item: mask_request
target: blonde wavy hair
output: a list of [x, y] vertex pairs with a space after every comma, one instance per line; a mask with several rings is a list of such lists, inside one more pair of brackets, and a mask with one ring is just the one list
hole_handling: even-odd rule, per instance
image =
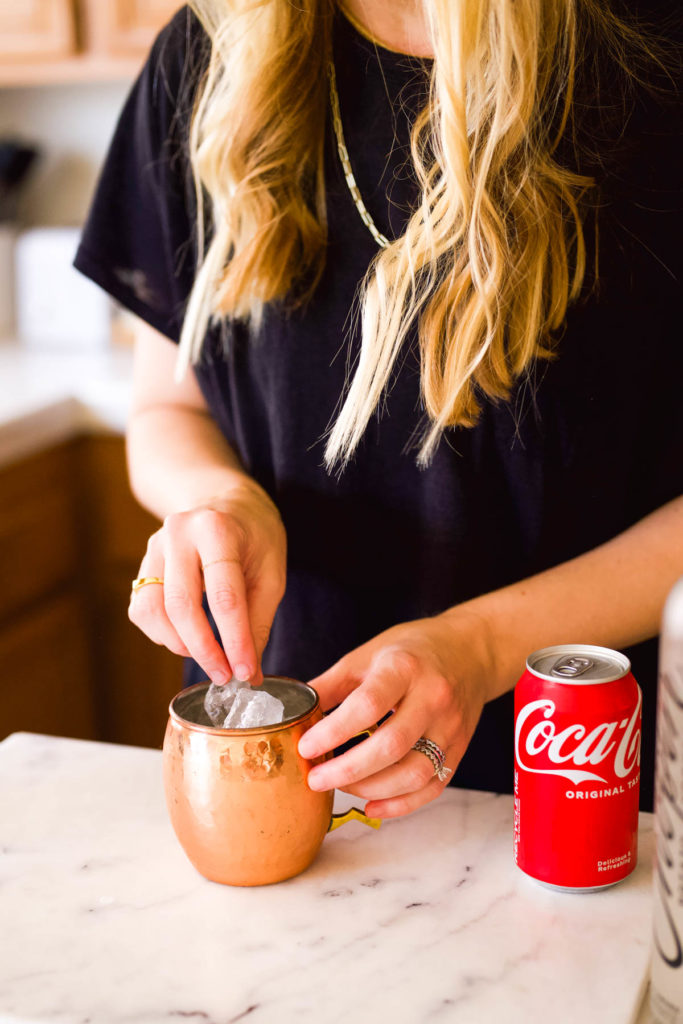
[[[424, 0], [435, 50], [429, 100], [413, 127], [410, 148], [422, 195], [402, 237], [380, 250], [368, 269], [360, 294], [361, 352], [326, 442], [327, 465], [343, 465], [353, 454], [390, 381], [401, 348], [416, 327], [421, 355], [421, 389], [428, 421], [421, 440], [419, 462], [428, 463], [445, 428], [475, 424], [484, 398], [503, 401], [534, 361], [551, 356], [553, 334], [562, 326], [569, 304], [579, 296], [586, 272], [585, 203], [594, 181], [556, 159], [557, 145], [569, 131], [580, 42], [576, 13], [587, 13], [611, 41], [622, 37], [614, 27], [622, 25], [599, 0]], [[188, 304], [181, 338], [180, 373], [198, 357], [210, 320], [225, 317], [259, 320], [265, 304], [281, 299], [294, 306], [308, 301], [325, 265], [326, 229], [323, 146], [328, 100], [327, 66], [332, 56], [333, 0], [195, 0], [192, 5], [212, 40], [211, 59], [195, 105], [189, 146], [197, 190], [200, 266]], [[205, 243], [205, 217], [212, 226]]]

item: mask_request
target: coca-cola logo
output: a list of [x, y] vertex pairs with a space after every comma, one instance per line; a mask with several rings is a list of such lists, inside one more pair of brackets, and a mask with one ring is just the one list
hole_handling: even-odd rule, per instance
[[[531, 773], [565, 777], [576, 785], [584, 781], [608, 782], [608, 778], [581, 766], [587, 765], [598, 766], [613, 756], [613, 775], [624, 780], [640, 762], [640, 718], [642, 697], [639, 688], [637, 703], [630, 719], [600, 723], [589, 731], [580, 723], [573, 723], [558, 731], [553, 717], [556, 710], [555, 702], [548, 697], [529, 702], [518, 713], [515, 730], [515, 752], [518, 768]], [[553, 767], [549, 765], [563, 765], [563, 767]]]

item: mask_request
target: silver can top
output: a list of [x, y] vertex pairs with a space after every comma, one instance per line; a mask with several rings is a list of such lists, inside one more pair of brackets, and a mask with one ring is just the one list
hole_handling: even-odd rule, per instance
[[527, 659], [527, 669], [533, 674], [546, 680], [577, 685], [588, 685], [608, 682], [620, 679], [628, 673], [631, 667], [629, 659], [621, 653], [604, 647], [579, 644], [566, 644], [543, 648], [534, 652]]

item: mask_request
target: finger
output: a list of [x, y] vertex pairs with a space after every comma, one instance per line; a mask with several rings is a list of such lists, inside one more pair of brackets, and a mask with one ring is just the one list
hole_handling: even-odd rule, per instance
[[232, 674], [225, 652], [221, 648], [214, 635], [202, 605], [203, 589], [198, 557], [196, 551], [169, 541], [168, 536], [165, 551], [164, 606], [169, 619], [194, 660], [201, 666], [213, 682], [223, 684], [231, 678]]
[[205, 566], [204, 579], [208, 603], [219, 631], [226, 655], [235, 677], [243, 681], [250, 681], [257, 673], [257, 657], [249, 619], [245, 581], [241, 561], [237, 556], [225, 555], [219, 558], [207, 556], [201, 558]]
[[[130, 621], [155, 643], [166, 647], [174, 653], [181, 656], [188, 656], [189, 652], [168, 617], [164, 605], [163, 584], [150, 584], [131, 592], [128, 613]], [[140, 565], [139, 577], [156, 577], [163, 580], [164, 572], [164, 560], [155, 535], [150, 540], [147, 551]]]
[[265, 561], [255, 582], [247, 588], [247, 597], [251, 634], [253, 638], [259, 667], [263, 653], [268, 642], [274, 617], [285, 591], [286, 572], [278, 559], [273, 558]]
[[[311, 759], [321, 756], [346, 742], [364, 730], [373, 726], [385, 715], [394, 708], [406, 690], [407, 682], [400, 673], [394, 671], [391, 663], [382, 663], [367, 675], [364, 681], [349, 693], [345, 700], [333, 711], [322, 720], [304, 733], [298, 745], [299, 752], [304, 757]], [[335, 778], [334, 769], [320, 776], [326, 783]], [[358, 746], [363, 746], [376, 738], [372, 737]], [[334, 759], [331, 765], [347, 756], [342, 755], [339, 759]], [[333, 784], [320, 788], [332, 788]], [[319, 778], [315, 773], [313, 779]]]
[[[445, 766], [451, 770], [448, 779], [440, 779], [436, 774], [434, 767], [425, 755], [419, 755], [428, 763], [431, 775], [426, 784], [411, 791], [407, 790], [402, 793], [377, 797], [371, 797], [367, 805], [365, 813], [369, 816], [386, 818], [399, 816], [410, 813], [434, 799], [441, 793], [448, 783], [458, 765], [466, 747], [461, 742], [457, 741], [445, 751]], [[418, 752], [413, 752], [413, 756], [418, 756]], [[418, 772], [425, 770], [417, 768]]]
[[[314, 790], [343, 789], [354, 783], [376, 776], [385, 769], [402, 765], [405, 779], [401, 780], [401, 771], [394, 777], [394, 791], [388, 791], [387, 795], [402, 793], [425, 785], [430, 776], [419, 762], [403, 763], [406, 756], [421, 735], [427, 723], [425, 711], [416, 697], [408, 694], [401, 702], [397, 711], [389, 717], [373, 735], [344, 753], [316, 767], [309, 773], [308, 780], [309, 787]], [[343, 705], [327, 718], [329, 719], [344, 709]], [[346, 706], [353, 701], [353, 694], [346, 700]], [[355, 691], [357, 695], [367, 684]], [[414, 774], [417, 781], [411, 781]]]
[[426, 786], [419, 790], [384, 800], [371, 800], [366, 804], [365, 813], [368, 817], [389, 818], [398, 817], [412, 812], [432, 801], [441, 794], [446, 784], [434, 777]]
[[369, 660], [363, 656], [363, 648], [359, 649], [343, 657], [326, 671], [308, 682], [317, 692], [320, 700], [321, 708], [325, 711], [340, 704], [360, 683], [369, 666]]
[[[346, 792], [366, 799], [380, 800], [402, 795], [420, 790], [430, 783], [435, 774], [434, 764], [423, 753], [411, 749], [399, 762], [351, 784], [340, 787]], [[447, 752], [447, 757], [453, 758]]]
[[190, 653], [165, 613], [163, 602], [163, 595], [159, 586], [159, 597], [152, 599], [146, 595], [142, 597], [140, 592], [132, 593], [128, 611], [129, 620], [143, 632], [151, 641], [160, 646], [165, 646], [173, 653], [183, 657], [189, 657]]

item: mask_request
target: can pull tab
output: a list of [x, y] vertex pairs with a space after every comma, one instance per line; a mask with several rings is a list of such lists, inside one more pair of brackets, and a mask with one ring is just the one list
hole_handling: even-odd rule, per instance
[[584, 674], [594, 666], [594, 661], [590, 658], [578, 656], [560, 658], [552, 667], [550, 671], [550, 675], [564, 678], [574, 678]]

